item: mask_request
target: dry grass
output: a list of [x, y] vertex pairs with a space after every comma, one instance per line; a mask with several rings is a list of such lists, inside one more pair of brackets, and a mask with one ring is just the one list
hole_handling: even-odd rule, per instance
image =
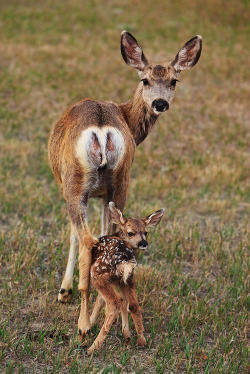
[[[83, 3], [78, 1], [2, 1], [0, 5], [0, 152], [1, 156], [0, 171], [1, 228], [0, 237], [1, 287], [0, 368], [7, 373], [62, 373], [66, 372], [117, 373], [246, 373], [248, 369], [247, 300], [249, 261], [249, 102], [250, 95], [249, 50], [249, 4], [245, 1], [230, 1], [213, 0], [206, 3], [195, 0], [141, 2], [136, 5], [130, 0], [123, 5], [111, 0], [104, 3], [98, 0]], [[171, 110], [160, 118], [154, 130], [138, 149], [131, 173], [132, 177], [126, 211], [130, 215], [147, 214], [161, 207], [166, 207], [166, 215], [161, 225], [150, 235], [151, 249], [140, 257], [141, 266], [137, 270], [138, 290], [143, 309], [148, 348], [138, 351], [135, 337], [128, 348], [122, 338], [120, 322], [115, 325], [102, 351], [90, 359], [77, 342], [77, 326], [79, 299], [77, 288], [78, 275], [76, 270], [73, 303], [61, 306], [56, 299], [65, 266], [69, 244], [66, 208], [49, 168], [46, 151], [48, 134], [52, 124], [70, 104], [85, 97], [122, 102], [132, 97], [138, 79], [135, 72], [123, 63], [119, 50], [119, 39], [122, 28], [131, 31], [141, 43], [147, 56], [155, 61], [162, 62], [171, 59], [183, 43], [196, 34], [204, 36], [204, 46], [200, 62], [193, 70], [182, 74]], [[98, 235], [100, 225], [99, 203], [93, 200], [90, 204], [91, 228]], [[92, 339], [98, 332], [100, 326], [95, 326]]]

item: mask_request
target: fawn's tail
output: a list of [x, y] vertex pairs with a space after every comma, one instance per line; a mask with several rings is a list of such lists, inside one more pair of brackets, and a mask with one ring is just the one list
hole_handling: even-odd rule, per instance
[[133, 275], [134, 269], [137, 263], [136, 262], [134, 259], [132, 259], [126, 262], [122, 262], [117, 265], [116, 268], [119, 275], [120, 276], [122, 277], [124, 283], [126, 284], [129, 278]]

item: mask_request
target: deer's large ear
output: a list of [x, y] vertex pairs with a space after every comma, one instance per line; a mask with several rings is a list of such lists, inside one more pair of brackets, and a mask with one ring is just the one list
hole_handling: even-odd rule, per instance
[[129, 32], [125, 31], [123, 31], [121, 35], [121, 53], [124, 60], [127, 64], [136, 69], [140, 71], [143, 71], [148, 64], [148, 62], [139, 43], [137, 41]]
[[121, 211], [117, 208], [116, 207], [114, 202], [110, 202], [109, 205], [110, 218], [113, 223], [120, 225], [124, 225], [126, 223], [126, 219], [123, 215]]
[[171, 63], [171, 64], [175, 69], [178, 72], [188, 69], [192, 68], [198, 61], [200, 57], [202, 48], [202, 37], [198, 35], [197, 35], [182, 46], [182, 47], [179, 51], [174, 59]]
[[144, 223], [145, 221], [146, 226], [155, 226], [160, 222], [164, 212], [164, 209], [161, 209], [153, 213], [145, 218], [144, 219]]

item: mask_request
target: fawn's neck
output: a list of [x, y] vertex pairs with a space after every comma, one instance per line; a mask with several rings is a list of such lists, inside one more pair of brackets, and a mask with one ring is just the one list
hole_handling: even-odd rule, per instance
[[142, 95], [142, 86], [141, 83], [138, 87], [134, 96], [131, 100], [126, 103], [118, 105], [127, 123], [134, 138], [135, 142], [137, 146], [145, 139], [153, 127], [158, 117], [153, 111], [149, 109], [143, 100]]
[[113, 234], [112, 236], [114, 236], [120, 239], [121, 240], [125, 241], [123, 238], [123, 234], [122, 230], [119, 230], [119, 231]]

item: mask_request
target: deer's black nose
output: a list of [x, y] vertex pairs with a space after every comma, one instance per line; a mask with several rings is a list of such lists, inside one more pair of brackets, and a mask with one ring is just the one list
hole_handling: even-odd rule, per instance
[[147, 248], [148, 246], [148, 244], [146, 240], [141, 240], [138, 244], [139, 249], [143, 249], [142, 250]]
[[152, 104], [152, 108], [159, 112], [163, 112], [169, 109], [169, 105], [167, 101], [162, 99], [156, 99], [158, 100], [154, 100]]

